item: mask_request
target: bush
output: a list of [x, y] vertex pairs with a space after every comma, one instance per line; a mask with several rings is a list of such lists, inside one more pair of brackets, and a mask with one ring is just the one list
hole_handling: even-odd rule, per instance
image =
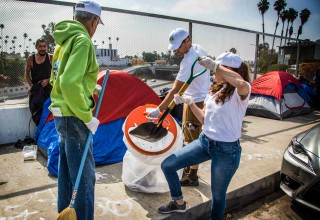
[[278, 71], [276, 70], [281, 71], [287, 71], [288, 65], [284, 64], [274, 64], [269, 67], [269, 71]]
[[25, 60], [21, 58], [7, 58], [3, 56], [1, 56], [0, 59], [0, 75], [1, 75], [6, 79], [8, 84], [13, 86], [18, 85], [20, 85], [23, 80], [24, 82], [24, 80]]
[[302, 76], [310, 81], [312, 81], [317, 69], [320, 68], [320, 62], [315, 62], [313, 63], [303, 63], [299, 65], [299, 75], [303, 75]]

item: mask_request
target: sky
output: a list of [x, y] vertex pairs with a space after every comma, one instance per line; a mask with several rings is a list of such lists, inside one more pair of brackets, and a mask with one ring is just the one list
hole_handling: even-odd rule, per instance
[[[262, 32], [262, 19], [257, 6], [259, 0], [158, 0], [96, 0], [101, 6], [169, 16], [213, 23]], [[112, 43], [112, 47], [118, 49], [119, 56], [132, 55], [141, 56], [142, 52], [167, 52], [168, 42], [168, 36], [172, 29], [180, 27], [188, 30], [188, 23], [148, 17], [128, 15], [127, 14], [103, 11], [101, 16], [106, 26], [99, 26], [92, 40], [101, 48], [108, 48], [108, 44]], [[72, 8], [65, 6], [8, 0], [0, 0], [0, 23], [6, 24], [3, 30], [3, 36], [7, 35], [11, 38], [17, 36], [17, 44], [23, 44], [23, 33], [28, 33], [28, 37], [33, 41], [43, 35], [41, 25], [72, 18]], [[207, 51], [209, 55], [216, 56], [234, 47], [239, 55], [245, 60], [253, 60], [255, 52], [255, 34], [241, 32], [195, 24], [193, 24], [193, 43], [198, 43]], [[303, 28], [303, 33], [299, 39], [309, 39], [313, 41], [320, 39], [320, 0], [287, 0], [287, 9], [291, 7], [299, 12], [306, 7], [311, 11], [311, 16]], [[265, 14], [265, 33], [274, 34], [277, 15], [273, 7], [275, 0], [270, 0], [269, 10]], [[293, 24], [294, 32], [292, 38], [295, 38], [300, 22], [299, 16]], [[281, 22], [276, 33], [280, 36], [282, 23]], [[271, 45], [272, 37], [266, 37], [266, 41]], [[76, 0], [63, 0], [67, 2], [79, 2]], [[275, 46], [280, 45], [280, 41], [276, 39]], [[25, 44], [32, 48], [28, 40]], [[107, 39], [111, 37], [111, 42]]]
[[[102, 6], [121, 9], [157, 14], [202, 21], [214, 23], [241, 28], [262, 32], [262, 18], [257, 6], [259, 0], [202, 0], [198, 1], [192, 0], [95, 0]], [[309, 39], [313, 41], [320, 39], [320, 0], [287, 0], [287, 8], [295, 8], [299, 14], [301, 10], [307, 8], [311, 11], [311, 15], [308, 21], [303, 27], [303, 33], [299, 39]], [[207, 52], [211, 55], [216, 56], [225, 51], [229, 48], [234, 47], [238, 50], [239, 55], [245, 59], [254, 60], [254, 53], [255, 37], [251, 40], [249, 44], [247, 42], [242, 44], [239, 39], [245, 38], [253, 38], [243, 35], [238, 38], [231, 38], [217, 39], [213, 44], [228, 41], [222, 44], [229, 46], [221, 47], [213, 46], [210, 42], [206, 43], [199, 39], [209, 51]], [[265, 26], [265, 32], [272, 34], [274, 33], [277, 14], [273, 7], [275, 0], [269, 0], [269, 10], [264, 14]], [[300, 22], [299, 16], [293, 24], [294, 31], [293, 38], [295, 38]], [[281, 35], [281, 20], [277, 31], [277, 35]], [[215, 38], [215, 33], [207, 35]], [[230, 44], [230, 41], [236, 41], [234, 45]], [[205, 34], [202, 34], [201, 38], [205, 38]], [[67, 0], [70, 2], [76, 2], [78, 1]], [[271, 45], [271, 40], [269, 37], [269, 44]], [[276, 43], [280, 44], [278, 40]], [[234, 35], [238, 35], [236, 32]], [[168, 30], [166, 35], [168, 35]]]
[[[171, 16], [209, 22], [247, 29], [262, 32], [262, 19], [257, 6], [259, 0], [203, 0], [199, 1], [191, 0], [95, 0], [102, 6], [151, 13]], [[308, 22], [304, 25], [301, 39], [306, 39], [315, 40], [320, 39], [320, 0], [287, 0], [287, 8], [295, 8], [299, 14], [301, 10], [307, 8], [312, 12]], [[273, 7], [275, 0], [269, 0], [269, 9], [265, 14], [265, 32], [273, 35], [274, 32], [277, 14]], [[294, 23], [294, 30], [297, 31], [300, 24], [299, 18], [297, 18]], [[78, 2], [73, 0], [66, 0], [69, 2]], [[277, 35], [278, 33], [280, 35], [279, 27]]]

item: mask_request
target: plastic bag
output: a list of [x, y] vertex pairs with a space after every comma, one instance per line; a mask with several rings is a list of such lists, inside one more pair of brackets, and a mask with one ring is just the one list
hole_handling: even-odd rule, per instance
[[[170, 155], [175, 151], [179, 149], [183, 146], [183, 135], [181, 129], [175, 121], [178, 130], [177, 133], [178, 134], [174, 144], [168, 151], [162, 154], [154, 156], [149, 156], [141, 154], [133, 149], [128, 142], [124, 135], [123, 140], [128, 149], [125, 154], [123, 159], [122, 180], [123, 182], [130, 190], [139, 192], [152, 193], [161, 193], [168, 192], [169, 190], [168, 184], [162, 171], [160, 166], [163, 160]], [[181, 179], [182, 173], [182, 169], [177, 172]]]
[[37, 145], [27, 145], [23, 147], [23, 151], [22, 151], [24, 159], [24, 161], [32, 160], [36, 160], [37, 156], [37, 149], [38, 149]]

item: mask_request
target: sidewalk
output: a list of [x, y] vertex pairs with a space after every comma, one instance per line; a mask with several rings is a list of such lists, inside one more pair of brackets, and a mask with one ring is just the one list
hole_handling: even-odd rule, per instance
[[[250, 116], [245, 117], [241, 142], [242, 148], [242, 153], [240, 165], [228, 189], [227, 200], [227, 211], [236, 208], [246, 205], [259, 197], [279, 188], [279, 174], [283, 153], [291, 138], [298, 133], [308, 129], [320, 122], [320, 111], [308, 115], [291, 118], [280, 121]], [[210, 161], [200, 165], [199, 175], [201, 180], [199, 187], [184, 187], [183, 191], [185, 199], [190, 207], [185, 214], [162, 215], [157, 212], [158, 207], [169, 201], [169, 193], [159, 194], [149, 194], [133, 192], [125, 188], [121, 180], [122, 163], [96, 167], [96, 175], [95, 220], [106, 219], [112, 220], [117, 219], [202, 219], [207, 219], [210, 209]], [[49, 175], [46, 169], [46, 161], [39, 152], [37, 161], [23, 162], [21, 150], [11, 145], [0, 147], [0, 220], [13, 218], [22, 219], [52, 219], [56, 216], [57, 190], [57, 179]]]

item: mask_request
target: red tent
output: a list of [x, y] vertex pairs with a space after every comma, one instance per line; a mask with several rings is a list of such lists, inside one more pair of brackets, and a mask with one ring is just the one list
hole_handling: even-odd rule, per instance
[[280, 100], [283, 93], [283, 89], [290, 83], [295, 84], [301, 87], [301, 83], [295, 78], [286, 72], [282, 71], [271, 71], [273, 72], [269, 72], [258, 78], [251, 83], [252, 89], [252, 94], [260, 94], [265, 95], [272, 96]]
[[[132, 110], [140, 106], [147, 104], [154, 104], [159, 105], [161, 102], [161, 100], [155, 92], [148, 86], [138, 78], [126, 72], [121, 71], [111, 70], [108, 79], [104, 97], [103, 98], [99, 115], [100, 124], [104, 124], [118, 119], [126, 117]], [[100, 71], [98, 77], [98, 83], [102, 86], [103, 79], [106, 71]]]
[[279, 71], [273, 71], [265, 74], [255, 80], [251, 83], [252, 89], [248, 107], [247, 110], [247, 114], [257, 116], [270, 118], [277, 119], [281, 119], [285, 118], [310, 113], [311, 109], [308, 103], [310, 99], [308, 95], [302, 86], [300, 82], [287, 72]]

